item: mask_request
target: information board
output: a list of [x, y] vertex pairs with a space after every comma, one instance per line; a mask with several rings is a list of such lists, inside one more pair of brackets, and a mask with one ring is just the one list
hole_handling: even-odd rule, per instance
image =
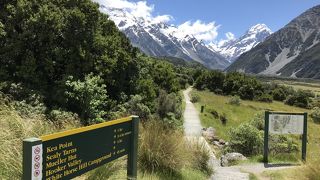
[[304, 114], [300, 115], [278, 114], [270, 114], [269, 117], [269, 133], [272, 134], [303, 134], [304, 118]]
[[108, 162], [112, 161], [125, 155], [131, 155], [127, 157], [131, 162], [130, 171], [136, 171], [136, 157], [131, 156], [136, 156], [137, 144], [137, 132], [138, 124], [134, 122], [131, 117], [121, 119], [107, 122], [85, 127], [40, 137], [39, 139], [35, 138], [28, 139], [24, 141], [24, 179], [44, 179], [48, 180], [69, 179], [73, 178], [102, 165]]
[[272, 112], [266, 111], [265, 113], [264, 144], [264, 162], [268, 163], [269, 143], [269, 134], [291, 134], [302, 135], [302, 161], [306, 161], [307, 138], [307, 113], [302, 113], [280, 112]]

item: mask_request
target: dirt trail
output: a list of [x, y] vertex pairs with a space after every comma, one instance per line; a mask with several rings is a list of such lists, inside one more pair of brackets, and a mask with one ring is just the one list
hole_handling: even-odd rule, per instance
[[210, 159], [208, 163], [212, 166], [214, 170], [214, 175], [209, 179], [216, 180], [249, 180], [249, 175], [248, 173], [244, 173], [240, 171], [240, 168], [236, 167], [221, 167], [219, 161], [214, 154], [206, 141], [201, 135], [202, 126], [201, 125], [199, 116], [198, 112], [193, 104], [194, 103], [191, 103], [189, 94], [192, 89], [190, 86], [188, 89], [183, 92], [185, 99], [186, 104], [186, 108], [184, 114], [184, 131], [186, 136], [188, 140], [192, 139], [192, 140], [196, 139], [201, 142], [204, 143], [210, 153]]

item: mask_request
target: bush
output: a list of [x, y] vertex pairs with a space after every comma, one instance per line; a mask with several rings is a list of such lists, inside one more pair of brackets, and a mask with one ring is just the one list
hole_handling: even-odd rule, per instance
[[71, 109], [78, 113], [81, 119], [83, 124], [86, 125], [102, 122], [107, 118], [110, 101], [108, 101], [108, 97], [107, 93], [106, 86], [103, 81], [99, 76], [95, 76], [92, 74], [90, 74], [85, 77], [84, 81], [79, 80], [75, 80], [71, 75], [65, 83], [67, 89], [65, 93], [67, 100], [67, 102]]
[[256, 100], [263, 102], [271, 103], [273, 101], [273, 97], [269, 94], [264, 93], [256, 98], [258, 99]]
[[219, 114], [216, 110], [212, 109], [208, 111], [213, 115], [214, 118], [218, 119], [219, 118]]
[[273, 99], [277, 101], [283, 101], [290, 95], [294, 93], [294, 91], [292, 87], [280, 86], [276, 87], [275, 87], [272, 92]]
[[220, 117], [220, 121], [221, 121], [223, 125], [226, 125], [227, 121], [226, 114], [222, 114]]
[[310, 115], [315, 122], [320, 123], [320, 108], [318, 107], [314, 107], [312, 110]]
[[197, 140], [195, 141], [188, 140], [190, 141], [187, 143], [186, 144], [186, 149], [187, 149], [192, 152], [191, 157], [193, 157], [192, 162], [192, 167], [197, 170], [199, 170], [207, 175], [208, 175], [212, 174], [213, 170], [209, 163], [210, 155], [208, 150], [206, 149], [205, 144], [202, 143]]
[[[71, 124], [70, 123], [78, 122], [76, 123], [80, 122], [80, 120], [77, 114], [75, 113], [64, 111], [59, 109], [55, 109], [53, 110], [52, 110], [48, 113], [47, 118], [53, 122], [55, 126], [56, 126], [62, 129], [63, 128], [69, 128], [67, 127]], [[73, 126], [75, 126], [74, 124]]]
[[152, 120], [146, 123], [141, 129], [139, 144], [138, 157], [138, 161], [141, 171], [154, 172], [173, 174], [179, 172], [186, 162], [186, 157], [184, 145], [184, 138], [182, 132], [167, 129], [165, 125], [159, 121]]
[[142, 103], [142, 97], [139, 95], [131, 95], [131, 97], [129, 101], [124, 105], [127, 110], [128, 114], [131, 115], [135, 115], [139, 116], [142, 120], [145, 120], [149, 118], [151, 114], [150, 110], [147, 106]]
[[254, 118], [248, 123], [253, 126], [260, 131], [264, 131], [265, 122], [264, 117], [264, 113], [259, 113], [255, 114]]
[[272, 135], [270, 136], [269, 145], [269, 149], [270, 153], [274, 154], [285, 153], [297, 152], [299, 151], [299, 147], [297, 143], [291, 138], [288, 137], [284, 135]]
[[260, 133], [258, 129], [247, 123], [244, 123], [237, 127], [230, 130], [230, 145], [229, 147], [231, 151], [238, 152], [242, 154], [247, 156], [254, 155], [258, 154], [262, 152], [263, 140], [262, 134]]
[[298, 90], [297, 92], [292, 95], [288, 96], [288, 97], [285, 102], [286, 104], [299, 107], [304, 108], [308, 108], [310, 104], [309, 105], [310, 101], [310, 96], [312, 96], [309, 91]]
[[200, 96], [198, 94], [194, 94], [194, 92], [191, 96], [191, 100], [189, 100], [193, 103], [199, 102], [200, 100]]
[[221, 89], [216, 89], [215, 88], [214, 93], [218, 95], [223, 95], [223, 90]]
[[164, 122], [177, 121], [179, 122], [173, 122], [169, 124], [168, 125], [172, 127], [171, 125], [176, 124], [182, 124], [182, 110], [181, 103], [182, 105], [182, 100], [181, 96], [178, 96], [174, 93], [168, 94], [164, 91], [160, 90], [159, 95], [157, 102], [157, 112], [161, 120], [169, 120], [171, 121], [166, 121]]
[[313, 99], [311, 105], [312, 108], [316, 107], [320, 107], [320, 97], [317, 97]]
[[238, 96], [233, 96], [230, 98], [229, 99], [228, 103], [232, 105], [235, 105], [239, 106], [240, 104], [240, 97]]

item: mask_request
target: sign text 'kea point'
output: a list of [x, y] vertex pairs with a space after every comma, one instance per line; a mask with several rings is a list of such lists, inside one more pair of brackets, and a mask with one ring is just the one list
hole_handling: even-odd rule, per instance
[[135, 116], [131, 116], [131, 117], [110, 121], [85, 127], [70, 130], [40, 137], [41, 138], [33, 138], [25, 139], [23, 143], [23, 179], [29, 180], [44, 179], [48, 180], [67, 179], [71, 179], [97, 167], [126, 155], [128, 155], [128, 162], [127, 169], [128, 179], [136, 179], [137, 173], [137, 152], [138, 130], [139, 118]]

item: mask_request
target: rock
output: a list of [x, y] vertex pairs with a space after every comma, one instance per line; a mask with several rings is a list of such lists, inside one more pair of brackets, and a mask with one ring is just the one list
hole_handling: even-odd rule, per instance
[[221, 165], [222, 167], [229, 166], [233, 165], [239, 161], [246, 160], [247, 158], [243, 155], [240, 153], [235, 152], [231, 153], [228, 153], [222, 156], [220, 160], [221, 160]]
[[215, 129], [211, 127], [207, 128], [205, 130], [203, 129], [202, 135], [203, 135], [205, 139], [209, 140], [211, 142], [214, 140], [215, 136]]
[[219, 143], [222, 145], [225, 145], [225, 141], [223, 139], [219, 139]]
[[214, 142], [212, 143], [220, 148], [224, 146], [220, 144], [219, 141], [213, 141]]

